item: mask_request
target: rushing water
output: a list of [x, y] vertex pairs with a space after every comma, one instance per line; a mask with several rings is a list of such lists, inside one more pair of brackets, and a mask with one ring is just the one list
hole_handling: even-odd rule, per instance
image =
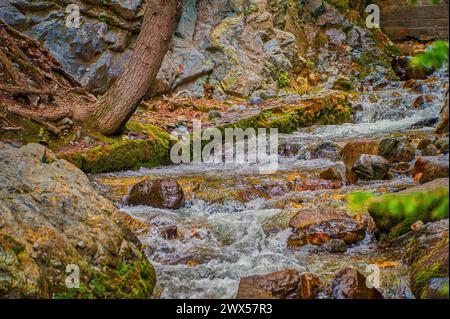
[[[157, 270], [160, 298], [235, 298], [241, 277], [272, 272], [291, 268], [315, 273], [325, 282], [329, 282], [340, 268], [353, 265], [365, 273], [369, 264], [377, 264], [381, 269], [381, 290], [386, 297], [408, 298], [412, 296], [408, 287], [408, 269], [401, 261], [401, 249], [381, 247], [368, 235], [365, 240], [350, 248], [344, 253], [332, 254], [311, 246], [295, 249], [286, 248], [286, 241], [290, 233], [289, 229], [270, 235], [264, 233], [264, 224], [271, 217], [281, 212], [280, 203], [287, 202], [293, 197], [301, 199], [304, 206], [320, 209], [333, 209], [345, 207], [345, 203], [340, 196], [359, 189], [376, 190], [382, 187], [393, 190], [413, 184], [412, 178], [405, 176], [396, 176], [393, 180], [368, 182], [335, 190], [293, 191], [273, 199], [256, 198], [245, 202], [225, 197], [219, 200], [221, 194], [229, 193], [257, 178], [263, 181], [285, 177], [290, 174], [300, 172], [312, 178], [317, 178], [317, 170], [328, 167], [334, 163], [326, 159], [310, 159], [307, 155], [308, 146], [325, 141], [331, 141], [342, 144], [350, 140], [360, 138], [380, 138], [384, 136], [404, 136], [410, 138], [430, 135], [433, 129], [425, 126], [418, 129], [410, 129], [415, 123], [437, 117], [445, 93], [440, 81], [423, 83], [423, 90], [433, 97], [433, 101], [420, 109], [412, 108], [413, 102], [420, 94], [399, 87], [386, 91], [375, 91], [359, 95], [352, 103], [362, 105], [362, 110], [355, 117], [355, 124], [320, 126], [302, 129], [292, 134], [280, 136], [280, 143], [299, 146], [297, 154], [280, 158], [280, 171], [272, 177], [254, 177], [259, 173], [256, 166], [230, 166], [207, 164], [181, 165], [155, 169], [95, 176], [94, 179], [103, 190], [119, 180], [144, 177], [169, 177], [177, 179], [200, 180], [207, 194], [202, 196], [191, 196], [183, 208], [176, 211], [164, 210], [141, 206], [121, 208], [151, 227], [142, 237], [148, 256]], [[160, 232], [162, 226], [177, 224], [179, 239], [164, 239]]]

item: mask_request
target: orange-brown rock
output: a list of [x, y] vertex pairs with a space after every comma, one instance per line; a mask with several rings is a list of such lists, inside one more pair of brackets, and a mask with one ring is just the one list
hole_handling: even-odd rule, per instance
[[338, 299], [382, 299], [383, 297], [381, 293], [377, 289], [373, 287], [369, 287], [366, 277], [357, 270], [353, 268], [344, 268], [339, 271], [336, 277], [332, 283], [333, 294], [333, 298]]
[[433, 156], [425, 156], [418, 158], [415, 164], [413, 172], [415, 179], [421, 183], [426, 183], [434, 180], [440, 178], [444, 178], [449, 177], [449, 164], [447, 159]]
[[145, 180], [140, 182], [133, 187], [128, 198], [127, 203], [134, 206], [139, 205], [144, 205], [158, 208], [177, 209], [181, 207], [184, 201], [184, 194], [182, 189], [176, 180], [166, 180], [158, 179], [156, 180]]
[[332, 239], [341, 239], [347, 244], [352, 244], [361, 240], [365, 237], [365, 230], [364, 226], [356, 221], [344, 212], [326, 212], [307, 210], [298, 213], [290, 222], [290, 226], [293, 232], [293, 234], [288, 238], [288, 247], [298, 247], [308, 244], [321, 245]]
[[358, 140], [352, 141], [347, 143], [344, 147], [341, 153], [342, 158], [346, 166], [352, 167], [362, 154], [377, 155], [378, 151], [379, 142], [376, 140]]
[[320, 280], [311, 273], [299, 274], [298, 270], [290, 269], [265, 275], [259, 275], [241, 278], [239, 288], [236, 299], [314, 299], [320, 286]]

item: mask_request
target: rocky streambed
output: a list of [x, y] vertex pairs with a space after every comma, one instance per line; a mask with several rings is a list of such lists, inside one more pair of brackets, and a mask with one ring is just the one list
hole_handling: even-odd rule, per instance
[[[421, 237], [419, 229], [448, 236], [448, 220], [440, 224], [410, 223], [395, 240], [380, 240], [380, 222], [369, 216], [366, 210], [359, 211], [349, 208], [348, 196], [354, 192], [397, 193], [426, 182], [437, 179], [432, 185], [424, 184], [420, 190], [434, 190], [447, 184], [448, 180], [437, 178], [448, 177], [448, 135], [435, 135], [434, 129], [445, 94], [446, 80], [437, 78], [416, 82], [412, 88], [398, 83], [387, 89], [360, 94], [352, 98], [354, 123], [338, 125], [317, 125], [282, 135], [280, 143], [280, 168], [274, 175], [260, 175], [256, 166], [205, 164], [190, 164], [90, 176], [99, 191], [117, 203], [121, 210], [141, 221], [133, 227], [158, 274], [157, 297], [162, 298], [375, 298], [415, 298], [425, 291], [424, 284], [417, 285], [412, 274], [411, 260], [405, 257], [412, 250], [408, 243], [412, 236]], [[127, 206], [124, 202], [132, 186], [143, 180], [169, 180], [178, 182], [184, 194], [184, 204], [178, 209], [155, 208], [143, 205]], [[375, 273], [380, 282], [377, 290], [366, 288], [365, 277], [372, 278]], [[436, 285], [445, 286], [449, 276], [443, 272], [439, 277]], [[422, 92], [428, 92], [428, 102], [420, 103], [425, 97]], [[449, 257], [442, 254], [441, 265]]]

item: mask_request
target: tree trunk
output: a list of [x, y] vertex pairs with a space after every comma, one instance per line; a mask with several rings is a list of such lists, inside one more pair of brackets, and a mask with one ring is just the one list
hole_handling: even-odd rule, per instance
[[96, 129], [106, 135], [113, 135], [121, 132], [141, 101], [148, 91], [160, 68], [164, 57], [169, 47], [174, 30], [181, 10], [182, 0], [147, 0], [143, 23], [132, 57], [119, 78], [105, 94], [98, 101], [95, 106], [92, 116], [93, 123]]

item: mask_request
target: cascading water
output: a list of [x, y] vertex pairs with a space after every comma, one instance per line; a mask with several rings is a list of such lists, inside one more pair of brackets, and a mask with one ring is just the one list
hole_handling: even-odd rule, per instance
[[[272, 272], [291, 268], [314, 273], [326, 282], [330, 281], [338, 270], [345, 266], [355, 266], [363, 272], [367, 272], [367, 266], [373, 264], [379, 265], [381, 269], [381, 289], [385, 297], [406, 298], [412, 297], [408, 287], [408, 268], [401, 261], [402, 252], [394, 248], [381, 248], [368, 234], [367, 238], [343, 253], [333, 254], [309, 245], [296, 249], [288, 248], [286, 242], [290, 232], [289, 228], [273, 234], [265, 232], [264, 226], [270, 218], [282, 211], [279, 207], [280, 202], [289, 201], [291, 197], [300, 198], [304, 207], [323, 209], [346, 208], [346, 202], [339, 198], [355, 190], [375, 190], [381, 187], [394, 189], [413, 184], [410, 177], [398, 176], [388, 181], [374, 181], [333, 190], [292, 190], [277, 198], [256, 198], [245, 202], [225, 197], [220, 200], [222, 194], [239, 190], [241, 186], [259, 178], [263, 181], [279, 178], [283, 179], [291, 173], [299, 172], [312, 178], [317, 178], [317, 170], [330, 167], [334, 163], [327, 159], [311, 159], [308, 155], [308, 146], [326, 141], [342, 144], [349, 140], [363, 138], [380, 138], [388, 136], [426, 136], [432, 133], [433, 128], [426, 126], [429, 120], [437, 117], [447, 88], [440, 86], [446, 74], [437, 74], [441, 79], [437, 81], [419, 81], [423, 91], [430, 95], [431, 101], [417, 108], [412, 107], [413, 103], [422, 93], [399, 87], [391, 90], [365, 92], [353, 98], [353, 104], [363, 106], [355, 116], [354, 124], [319, 126], [302, 129], [292, 134], [280, 136], [280, 144], [297, 145], [298, 149], [295, 155], [281, 158], [279, 173], [265, 177], [255, 177], [255, 167], [200, 164], [181, 165], [149, 170], [94, 176], [96, 184], [106, 188], [112, 180], [147, 176], [153, 178], [160, 177], [190, 180], [200, 179], [208, 195], [190, 198], [182, 209], [175, 211], [164, 210], [141, 206], [133, 207], [122, 207], [122, 210], [139, 219], [149, 227], [149, 231], [140, 237], [147, 247], [145, 251], [157, 270], [160, 298], [235, 298], [241, 277]], [[169, 239], [161, 233], [161, 228], [175, 224], [178, 229], [178, 239]], [[426, 125], [411, 129], [419, 122]]]

